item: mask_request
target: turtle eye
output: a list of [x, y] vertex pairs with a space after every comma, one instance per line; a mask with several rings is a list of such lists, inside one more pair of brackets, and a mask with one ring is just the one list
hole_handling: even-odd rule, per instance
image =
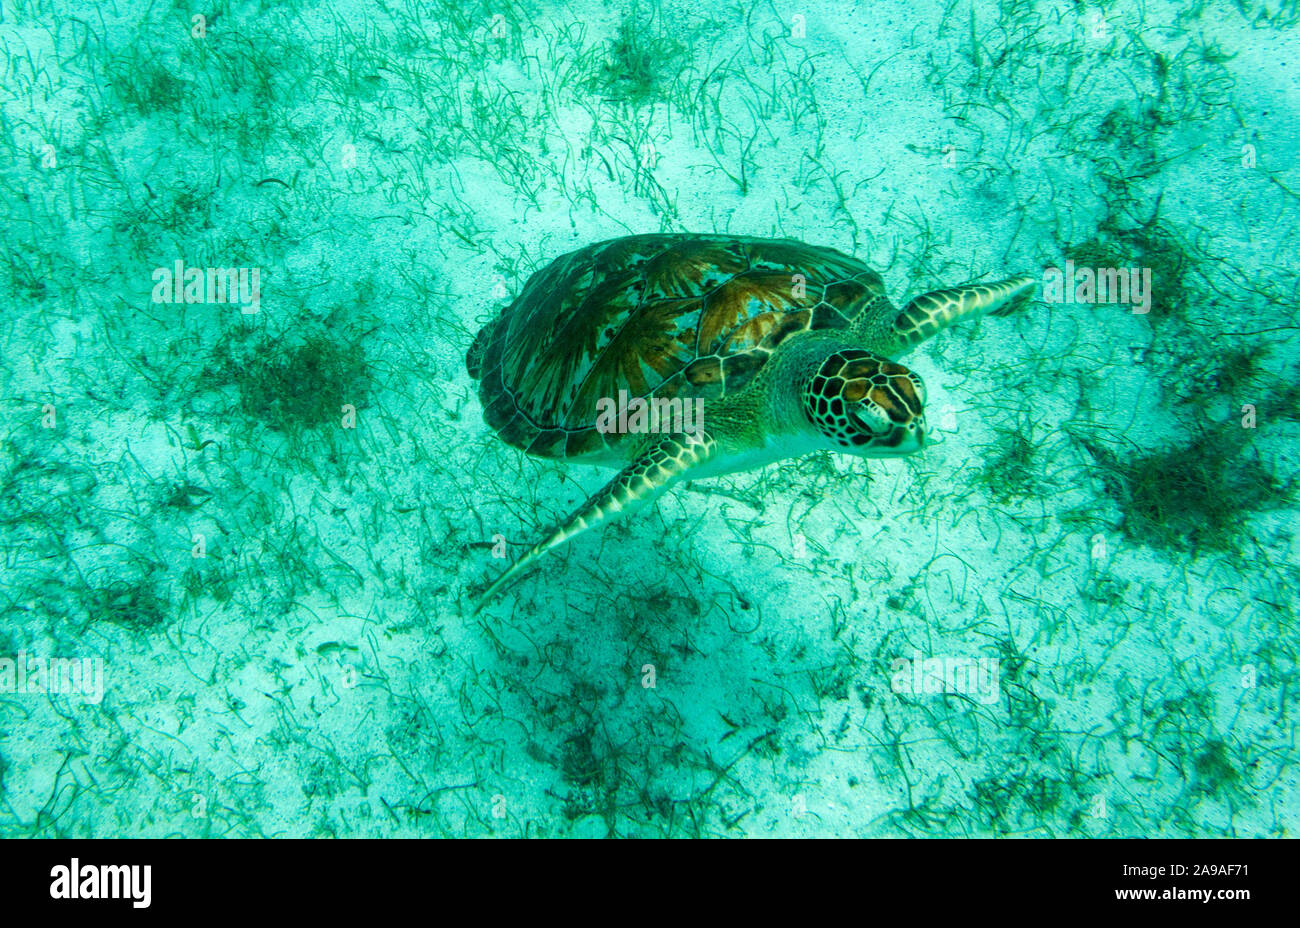
[[884, 410], [872, 401], [867, 401], [850, 405], [848, 412], [848, 416], [852, 424], [862, 432], [877, 437], [887, 435], [893, 426]]

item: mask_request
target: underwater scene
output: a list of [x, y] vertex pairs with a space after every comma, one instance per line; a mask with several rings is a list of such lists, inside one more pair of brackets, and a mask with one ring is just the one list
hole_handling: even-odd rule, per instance
[[1300, 828], [1297, 459], [1300, 454], [1300, 4], [1293, 0], [937, 0], [482, 0], [14, 2], [0, 12], [0, 295], [0, 837], [1294, 837]]

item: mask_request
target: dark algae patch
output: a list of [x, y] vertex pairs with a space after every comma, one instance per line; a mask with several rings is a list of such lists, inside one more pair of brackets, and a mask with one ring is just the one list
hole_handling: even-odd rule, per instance
[[987, 487], [991, 496], [998, 501], [1004, 503], [1013, 499], [1033, 496], [1035, 484], [1035, 464], [1036, 448], [1031, 439], [1019, 430], [1005, 430], [991, 447], [986, 449], [988, 462], [976, 477], [977, 481]]
[[149, 583], [117, 580], [84, 592], [84, 605], [91, 620], [108, 622], [136, 632], [151, 632], [165, 627], [170, 622], [170, 606]]
[[1250, 513], [1278, 507], [1286, 503], [1291, 491], [1259, 457], [1237, 428], [1221, 426], [1157, 449], [1121, 455], [1094, 441], [1085, 443], [1099, 466], [1099, 474], [1106, 493], [1117, 502], [1123, 514], [1121, 529], [1130, 540], [1165, 550], [1236, 550]]
[[684, 48], [671, 35], [658, 17], [642, 15], [634, 8], [620, 24], [616, 37], [607, 42], [604, 57], [595, 73], [588, 82], [589, 88], [600, 92], [609, 99], [637, 104], [645, 102], [661, 94], [665, 77], [672, 76], [683, 58]]
[[268, 337], [263, 338], [246, 351], [236, 352], [229, 345], [223, 346], [216, 359], [221, 378], [237, 385], [240, 411], [282, 431], [316, 428], [339, 419], [344, 404], [360, 405], [368, 391], [369, 372], [364, 350], [358, 342], [314, 332], [294, 345]]

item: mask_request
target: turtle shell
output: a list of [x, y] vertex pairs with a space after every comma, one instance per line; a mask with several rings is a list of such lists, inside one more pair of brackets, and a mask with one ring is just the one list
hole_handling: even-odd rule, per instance
[[627, 435], [597, 431], [597, 400], [619, 396], [714, 399], [745, 388], [784, 339], [803, 330], [845, 328], [866, 305], [884, 293], [881, 277], [857, 260], [834, 250], [794, 241], [716, 235], [646, 234], [603, 241], [560, 257], [530, 278], [516, 300], [480, 331], [466, 360], [472, 376], [478, 377], [485, 420], [507, 442], [530, 453], [553, 458], [608, 457]]

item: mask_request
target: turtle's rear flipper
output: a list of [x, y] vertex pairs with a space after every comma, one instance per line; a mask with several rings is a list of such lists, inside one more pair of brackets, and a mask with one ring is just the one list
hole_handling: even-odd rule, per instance
[[626, 466], [603, 488], [591, 497], [564, 523], [544, 540], [533, 547], [494, 582], [481, 597], [473, 610], [476, 614], [502, 589], [531, 565], [539, 557], [577, 535], [604, 522], [630, 514], [653, 500], [690, 471], [712, 457], [715, 443], [706, 433], [687, 435], [669, 435], [654, 443], [638, 458]]
[[1038, 280], [1030, 276], [1018, 276], [994, 283], [969, 285], [928, 292], [917, 296], [904, 307], [895, 321], [894, 328], [900, 350], [914, 345], [930, 337], [960, 319], [969, 315], [983, 313], [996, 315], [1006, 313], [1032, 296]]

